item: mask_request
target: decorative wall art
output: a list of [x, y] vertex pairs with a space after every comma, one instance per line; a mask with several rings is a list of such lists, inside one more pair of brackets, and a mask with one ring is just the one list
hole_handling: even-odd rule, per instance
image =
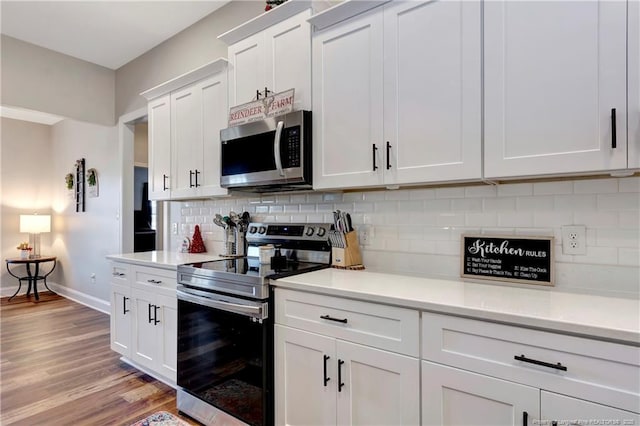
[[85, 212], [85, 158], [80, 158], [82, 159], [77, 160], [75, 166], [75, 192], [76, 212]]
[[94, 198], [99, 196], [98, 185], [98, 180], [97, 171], [94, 167], [87, 170], [87, 197]]

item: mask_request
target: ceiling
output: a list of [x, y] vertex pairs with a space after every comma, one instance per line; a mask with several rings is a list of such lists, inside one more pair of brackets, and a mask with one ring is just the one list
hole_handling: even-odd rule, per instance
[[173, 1], [46, 1], [0, 0], [1, 20], [0, 33], [55, 51], [115, 70], [196, 22], [230, 1], [226, 0]]

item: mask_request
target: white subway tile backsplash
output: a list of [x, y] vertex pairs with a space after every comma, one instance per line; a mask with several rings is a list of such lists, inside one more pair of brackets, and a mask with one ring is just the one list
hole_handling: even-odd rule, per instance
[[569, 194], [573, 193], [573, 181], [555, 181], [551, 182], [539, 182], [533, 184], [533, 195], [546, 195], [565, 194]]
[[440, 213], [437, 218], [437, 222], [436, 222], [438, 226], [448, 226], [446, 227], [455, 226], [465, 226], [465, 213]]
[[636, 248], [640, 247], [640, 230], [636, 229], [627, 229], [620, 228], [616, 229], [598, 229], [596, 232], [596, 246], [626, 248]]
[[436, 191], [436, 198], [465, 198], [465, 187], [446, 187], [444, 188], [438, 188], [434, 191]]
[[533, 195], [533, 184], [529, 183], [520, 183], [516, 184], [502, 184], [497, 186], [497, 196], [501, 197], [522, 196], [528, 196]]
[[[333, 211], [337, 209], [350, 212], [356, 231], [363, 224], [371, 225], [372, 236], [368, 245], [362, 248], [367, 270], [450, 278], [459, 278], [460, 235], [464, 233], [475, 233], [491, 235], [553, 235], [555, 239], [556, 287], [596, 289], [600, 285], [602, 291], [614, 290], [640, 295], [637, 282], [640, 275], [640, 177], [626, 178], [582, 179], [542, 182], [508, 183], [497, 185], [478, 185], [342, 192], [312, 192], [293, 194], [265, 194], [261, 196], [237, 194], [225, 198], [179, 202], [172, 208], [170, 222], [178, 222], [178, 235], [170, 235], [170, 247], [178, 248], [184, 237], [192, 237], [195, 224], [199, 224], [209, 252], [222, 252], [224, 236], [222, 228], [213, 225], [212, 220], [216, 213], [226, 216], [230, 211], [250, 213], [253, 221], [278, 222], [333, 222]], [[587, 255], [563, 255], [562, 250], [562, 226], [576, 224], [586, 226]], [[598, 276], [607, 279], [598, 284]]]
[[481, 185], [477, 186], [470, 186], [465, 188], [464, 197], [469, 198], [476, 198], [495, 197], [497, 194], [497, 186], [493, 185]]
[[632, 192], [636, 193], [640, 192], [640, 176], [631, 177], [623, 178], [618, 179], [619, 189], [618, 189], [620, 193]]
[[466, 198], [462, 199], [455, 199], [451, 200], [452, 202], [451, 207], [453, 211], [470, 212], [477, 212], [482, 211], [483, 207], [483, 203], [481, 198]]
[[516, 197], [516, 209], [520, 211], [552, 211], [554, 208], [554, 200], [553, 196], [532, 196], [528, 197]]
[[388, 200], [394, 200], [398, 201], [403, 200], [408, 200], [409, 198], [409, 190], [391, 190], [385, 192], [385, 199]]
[[565, 212], [550, 211], [552, 212], [545, 211], [541, 212], [537, 211], [534, 214], [534, 227], [556, 227], [558, 228], [564, 225], [574, 224], [573, 213], [569, 211]]
[[588, 180], [576, 180], [574, 183], [574, 193], [579, 194], [587, 194], [610, 193], [614, 193], [618, 192], [618, 183], [617, 179], [590, 179]]
[[640, 228], [640, 211], [623, 211], [618, 213], [619, 219], [619, 226], [623, 228], [627, 228], [636, 229]]
[[516, 208], [516, 198], [489, 198], [483, 200], [483, 207], [485, 211], [514, 211]]
[[529, 212], [499, 212], [498, 215], [498, 226], [502, 227], [515, 228], [528, 228], [533, 227], [533, 213]]
[[597, 208], [600, 210], [640, 210], [640, 202], [639, 193], [618, 193], [616, 194], [597, 194]]
[[567, 211], [570, 210], [575, 211], [588, 210], [592, 210], [596, 209], [596, 195], [555, 195], [554, 198], [554, 210], [563, 210]]
[[417, 200], [427, 200], [434, 199], [436, 194], [436, 193], [435, 189], [414, 189], [409, 192], [409, 195], [410, 199]]
[[640, 249], [636, 248], [620, 248], [618, 251], [618, 259], [620, 265], [633, 266], [640, 266]]

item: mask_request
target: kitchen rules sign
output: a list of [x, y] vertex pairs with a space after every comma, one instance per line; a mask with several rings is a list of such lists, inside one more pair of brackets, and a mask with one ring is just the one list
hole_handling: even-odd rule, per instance
[[462, 238], [462, 255], [461, 276], [469, 278], [504, 281], [552, 286], [554, 274], [553, 237], [517, 237], [464, 234]]

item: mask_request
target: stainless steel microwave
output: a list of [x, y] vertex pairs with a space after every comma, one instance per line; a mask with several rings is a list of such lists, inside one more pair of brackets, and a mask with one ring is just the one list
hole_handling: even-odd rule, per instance
[[221, 130], [221, 186], [225, 188], [259, 192], [312, 189], [312, 180], [311, 111], [295, 111], [290, 113]]

